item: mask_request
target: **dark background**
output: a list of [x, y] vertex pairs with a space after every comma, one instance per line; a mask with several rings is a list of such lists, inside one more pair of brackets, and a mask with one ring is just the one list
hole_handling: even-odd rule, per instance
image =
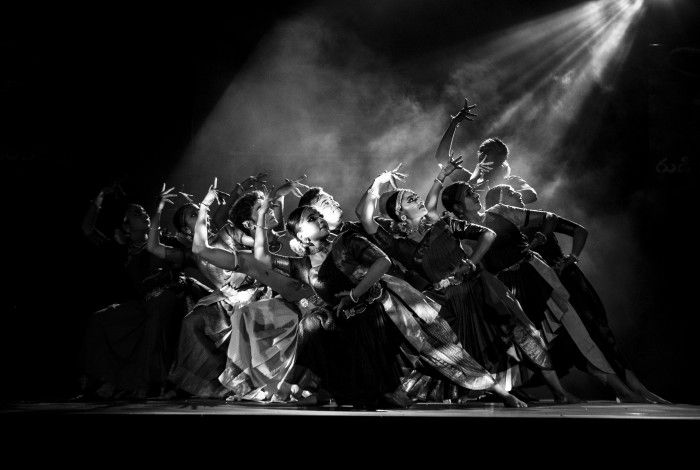
[[[175, 10], [113, 9], [105, 7], [45, 9], [41, 7], [5, 13], [2, 19], [2, 131], [0, 162], [4, 211], [2, 218], [5, 275], [2, 283], [0, 341], [1, 392], [3, 399], [54, 399], [71, 397], [77, 390], [77, 357], [86, 316], [106, 302], [113, 281], [79, 231], [80, 222], [91, 198], [116, 175], [129, 174], [124, 186], [130, 197], [152, 210], [153, 192], [178, 163], [199, 128], [268, 31], [285, 20], [313, 8], [354, 33], [375, 52], [396, 65], [449, 48], [457, 38], [487, 33], [579, 3], [575, 1], [492, 1], [326, 2], [321, 7], [310, 1], [267, 2], [259, 7]], [[675, 402], [700, 403], [698, 391], [696, 277], [698, 244], [695, 228], [696, 168], [699, 123], [698, 6], [690, 0], [651, 2], [613, 96], [593, 114], [604, 123], [593, 137], [582, 143], [573, 132], [568, 142], [585, 147], [591, 167], [605, 159], [620, 159], [610, 184], [577, 187], [575, 196], [594, 204], [628, 211], [644, 268], [634, 273], [634, 281], [605, 286], [600, 290], [630, 299], [634, 328], [616, 332], [623, 350], [648, 388]], [[678, 163], [686, 156], [686, 172], [657, 172], [660, 159]], [[606, 397], [606, 391], [584, 379], [575, 387], [584, 395]], [[681, 47], [693, 47], [695, 52], [677, 52]], [[610, 242], [624, 244], [630, 241], [617, 239]]]

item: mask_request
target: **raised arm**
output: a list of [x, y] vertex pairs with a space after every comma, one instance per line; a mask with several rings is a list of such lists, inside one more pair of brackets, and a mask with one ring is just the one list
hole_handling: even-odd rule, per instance
[[268, 224], [272, 218], [269, 210], [271, 199], [266, 196], [261, 203], [255, 229], [255, 240], [253, 252], [254, 258], [264, 264], [265, 266], [272, 267], [272, 255], [269, 250], [268, 245]]
[[472, 121], [472, 118], [478, 116], [470, 111], [477, 106], [476, 104], [470, 105], [465, 97], [463, 108], [455, 115], [451, 117], [451, 121], [440, 142], [435, 157], [439, 163], [447, 164], [448, 159], [452, 156], [451, 147], [456, 129], [463, 120], [467, 120]]
[[160, 198], [155, 212], [152, 218], [146, 249], [155, 256], [161, 259], [172, 259], [177, 258], [177, 261], [183, 261], [184, 255], [181, 251], [173, 248], [162, 243], [160, 239], [160, 224], [162, 212], [166, 204], [173, 204], [172, 199], [176, 197], [178, 193], [173, 193], [174, 187], [166, 189], [166, 184], [164, 183], [160, 193]]
[[219, 199], [219, 203], [211, 219], [216, 228], [222, 228], [227, 222], [229, 210], [238, 198], [257, 185], [263, 185], [268, 182], [266, 180], [268, 173], [259, 173], [255, 176], [250, 176], [242, 181], [235, 184], [231, 191], [227, 194], [222, 192], [223, 196]]
[[218, 193], [214, 184], [209, 190], [199, 207], [198, 217], [195, 225], [192, 249], [193, 253], [212, 264], [223, 269], [234, 270], [238, 269], [238, 259], [236, 253], [221, 248], [210, 246], [208, 239], [208, 213], [210, 205], [216, 200]]
[[377, 233], [378, 225], [373, 217], [377, 202], [379, 198], [381, 186], [387, 182], [396, 190], [396, 181], [403, 181], [407, 175], [399, 172], [401, 165], [400, 163], [394, 170], [385, 171], [376, 177], [373, 182], [364, 194], [358, 203], [355, 210], [357, 216], [366, 232], [371, 235]]
[[270, 205], [273, 209], [273, 213], [277, 221], [276, 227], [271, 227], [272, 231], [279, 232], [285, 230], [284, 212], [284, 205], [285, 197], [292, 192], [297, 197], [301, 198], [304, 192], [308, 191], [310, 187], [300, 182], [307, 178], [307, 175], [303, 175], [299, 178], [294, 180], [285, 179], [285, 183], [275, 190], [272, 195]]
[[439, 217], [437, 212], [440, 193], [444, 184], [444, 180], [458, 168], [462, 168], [461, 165], [464, 157], [460, 156], [455, 158], [450, 157], [447, 165], [439, 164], [441, 169], [434, 181], [434, 182], [426, 197], [425, 201], [426, 207], [433, 219]]

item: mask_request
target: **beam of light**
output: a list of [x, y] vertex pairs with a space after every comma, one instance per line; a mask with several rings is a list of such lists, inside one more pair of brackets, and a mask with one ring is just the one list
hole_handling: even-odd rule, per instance
[[542, 163], [554, 158], [564, 136], [575, 128], [575, 132], [583, 135], [592, 131], [599, 124], [580, 115], [593, 90], [613, 91], [617, 76], [629, 53], [637, 28], [635, 28], [645, 9], [643, 0], [599, 0], [584, 3], [548, 16], [530, 21], [500, 32], [483, 46], [476, 47], [463, 59], [465, 64], [453, 73], [453, 89], [469, 89], [469, 85], [479, 86], [471, 76], [476, 69], [478, 78], [496, 80], [489, 88], [498, 91], [486, 97], [484, 109], [488, 110], [488, 122], [483, 128], [486, 134], [499, 136], [516, 150], [515, 166], [519, 155], [524, 161], [520, 173], [537, 180], [537, 172]]
[[[578, 115], [594, 87], [614, 88], [615, 78], [628, 53], [644, 4], [642, 0], [602, 0], [586, 2], [553, 14], [511, 27], [483, 41], [472, 38], [467, 53], [451, 54], [447, 72], [436, 62], [427, 66], [435, 69], [435, 90], [416, 90], [410, 76], [398, 74], [349, 31], [343, 31], [310, 13], [280, 25], [267, 38], [241, 73], [236, 77], [194, 139], [178, 169], [172, 174], [173, 184], [185, 183], [191, 192], [201, 191], [216, 174], [226, 179], [270, 170], [277, 179], [303, 172], [309, 174], [309, 182], [335, 188], [339, 201], [353, 206], [361, 189], [374, 174], [403, 160], [412, 176], [409, 184], [421, 193], [427, 190], [436, 170], [433, 154], [446, 124], [446, 119], [465, 95], [479, 103], [479, 118], [468, 126], [470, 142], [464, 146], [461, 130], [454, 150], [470, 157], [480, 141], [492, 134], [503, 138], [514, 151], [513, 167], [536, 184], [556, 183], [556, 176], [545, 182], [539, 178], [538, 169], [553, 156], [564, 134], [575, 125], [584, 133], [589, 124]], [[554, 193], [556, 186], [541, 189]]]

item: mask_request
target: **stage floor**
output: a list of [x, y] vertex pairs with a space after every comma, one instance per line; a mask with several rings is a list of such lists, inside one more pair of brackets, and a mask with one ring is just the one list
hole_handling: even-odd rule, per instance
[[437, 403], [419, 403], [408, 409], [379, 409], [375, 411], [357, 410], [350, 407], [303, 407], [277, 403], [263, 404], [248, 402], [227, 402], [222, 400], [186, 399], [182, 400], [149, 400], [141, 402], [16, 402], [3, 404], [0, 414], [9, 415], [223, 415], [265, 416], [372, 417], [480, 418], [555, 419], [561, 418], [578, 419], [670, 420], [700, 420], [700, 405], [672, 405], [622, 404], [608, 401], [591, 401], [574, 405], [556, 405], [552, 402], [544, 400], [523, 409], [505, 408], [502, 404], [480, 403], [471, 403], [464, 405], [457, 405]]

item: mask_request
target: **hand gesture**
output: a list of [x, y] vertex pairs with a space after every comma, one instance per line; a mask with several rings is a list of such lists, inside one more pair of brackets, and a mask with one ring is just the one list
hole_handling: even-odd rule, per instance
[[276, 190], [277, 196], [282, 196], [291, 193], [300, 198], [302, 197], [304, 193], [310, 189], [310, 186], [300, 182], [306, 179], [308, 175], [304, 175], [294, 180], [292, 180], [285, 178], [285, 183]]
[[172, 192], [175, 188], [173, 187], [166, 189], [166, 183], [164, 182], [159, 195], [159, 199], [157, 209], [157, 213], [161, 213], [163, 210], [166, 204], [174, 204], [173, 199], [177, 197], [178, 193]]
[[493, 162], [487, 162], [483, 161], [483, 162], [478, 163], [475, 168], [474, 173], [483, 176], [487, 174], [492, 170], [493, 166]]
[[346, 318], [344, 311], [352, 308], [355, 304], [350, 297], [350, 291], [342, 291], [334, 295], [338, 298], [340, 298], [340, 302], [338, 304], [336, 308], [336, 317]]
[[269, 174], [265, 172], [261, 172], [256, 175], [248, 177], [239, 183], [236, 183], [236, 191], [239, 195], [243, 195], [247, 191], [258, 186], [265, 188]]
[[272, 200], [269, 196], [265, 196], [261, 202], [260, 209], [259, 208], [260, 213], [264, 214], [263, 228], [271, 228], [275, 225], [277, 221], [275, 216], [271, 208]]
[[217, 189], [218, 182], [218, 178], [216, 176], [214, 179], [213, 185], [210, 186], [209, 189], [202, 202], [203, 205], [210, 206], [215, 200], [221, 205], [220, 195], [228, 196], [228, 194], [224, 192]]
[[473, 117], [477, 117], [478, 116], [470, 111], [477, 106], [477, 104], [469, 105], [467, 97], [465, 99], [463, 108], [455, 115], [451, 117], [454, 122], [458, 124], [465, 120], [473, 121]]
[[404, 181], [407, 177], [407, 175], [398, 171], [403, 164], [404, 163], [400, 163], [392, 170], [388, 170], [383, 172], [375, 178], [375, 181], [381, 184], [388, 183], [391, 185], [394, 190], [398, 189], [397, 188], [396, 181]]
[[443, 181], [448, 176], [458, 169], [463, 169], [462, 165], [463, 161], [463, 156], [459, 155], [461, 156], [455, 157], [450, 157], [447, 165], [439, 164], [438, 165], [441, 169], [440, 173], [439, 173], [437, 178]]

